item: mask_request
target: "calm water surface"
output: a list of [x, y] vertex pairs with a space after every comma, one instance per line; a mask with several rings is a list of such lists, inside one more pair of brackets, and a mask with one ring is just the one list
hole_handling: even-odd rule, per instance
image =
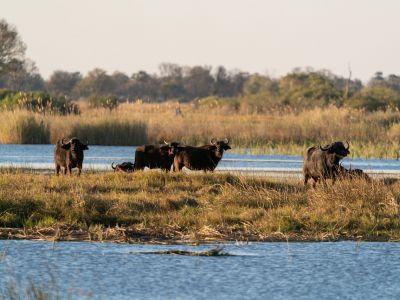
[[[291, 171], [298, 172], [302, 169], [303, 159], [301, 156], [288, 155], [260, 155], [238, 154], [231, 153], [226, 151], [223, 158], [216, 170], [245, 171], [253, 171], [257, 172], [270, 171]], [[53, 145], [0, 145], [0, 166], [30, 167], [42, 169], [54, 168], [53, 151]], [[111, 162], [134, 161], [134, 155], [135, 147], [109, 146], [89, 146], [90, 150], [85, 151], [84, 169], [100, 169], [111, 170]], [[400, 162], [392, 159], [356, 159], [344, 158], [343, 165], [347, 167], [359, 168], [370, 172], [393, 173], [400, 173]]]
[[13, 281], [21, 290], [31, 282], [48, 290], [57, 291], [63, 298], [69, 295], [73, 299], [89, 297], [93, 299], [364, 299], [400, 299], [400, 243], [364, 243], [346, 242], [324, 243], [252, 243], [244, 245], [230, 244], [224, 245], [224, 250], [233, 255], [222, 257], [192, 257], [157, 255], [131, 254], [130, 252], [167, 250], [174, 249], [199, 251], [209, 249], [217, 245], [188, 246], [176, 245], [163, 246], [155, 245], [132, 245], [105, 243], [60, 242], [53, 245], [49, 242], [27, 241], [4, 241], [0, 242], [0, 295], [7, 295], [6, 289]]

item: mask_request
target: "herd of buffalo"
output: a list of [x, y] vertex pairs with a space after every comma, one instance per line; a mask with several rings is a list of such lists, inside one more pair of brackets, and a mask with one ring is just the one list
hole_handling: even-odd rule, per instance
[[[164, 142], [164, 144], [150, 144], [137, 147], [135, 153], [135, 163], [127, 162], [110, 166], [116, 171], [133, 172], [137, 170], [144, 170], [146, 167], [152, 169], [161, 169], [167, 172], [171, 170], [176, 171], [181, 171], [184, 166], [191, 170], [214, 171], [223, 155], [224, 151], [231, 149], [228, 139], [220, 140], [212, 139], [209, 144], [197, 147], [191, 146], [184, 146], [177, 142]], [[370, 181], [369, 176], [359, 169], [346, 169], [340, 164], [340, 160], [349, 154], [349, 144], [338, 141], [324, 146], [314, 146], [308, 149], [304, 159], [303, 173], [304, 177], [304, 183], [306, 186], [309, 179], [313, 179], [313, 187], [320, 181], [324, 182], [330, 178], [333, 182], [338, 178], [346, 179], [361, 178]], [[84, 144], [78, 138], [73, 138], [68, 141], [64, 139], [57, 141], [54, 150], [54, 157], [57, 176], [62, 168], [64, 169], [64, 174], [72, 174], [72, 168], [78, 168], [78, 177], [81, 173], [84, 156], [84, 150], [88, 150], [88, 143]]]

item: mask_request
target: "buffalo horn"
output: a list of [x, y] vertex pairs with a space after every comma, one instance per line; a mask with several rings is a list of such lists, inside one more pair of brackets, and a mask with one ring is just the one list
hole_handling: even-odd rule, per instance
[[224, 141], [226, 144], [229, 144], [229, 139], [227, 138], [225, 138]]
[[322, 151], [325, 151], [329, 149], [330, 148], [330, 144], [325, 147], [320, 146], [322, 145], [319, 146]]
[[216, 139], [214, 138], [213, 137], [210, 141], [210, 142], [213, 146], [216, 142]]
[[347, 145], [346, 150], [350, 149], [349, 148], [349, 144], [348, 141], [345, 141], [345, 142]]

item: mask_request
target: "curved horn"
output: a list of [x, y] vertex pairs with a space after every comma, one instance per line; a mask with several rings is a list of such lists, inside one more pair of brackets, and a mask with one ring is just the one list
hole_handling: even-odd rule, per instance
[[214, 138], [213, 137], [210, 141], [210, 142], [213, 146], [216, 142], [216, 139]]
[[115, 171], [116, 167], [114, 167], [114, 163], [113, 161], [111, 165], [112, 169], [114, 169]]
[[325, 147], [322, 147], [320, 144], [319, 147], [322, 151], [330, 150], [329, 149], [331, 145], [329, 144]]
[[164, 140], [164, 143], [167, 145], [169, 145], [169, 143]]
[[226, 144], [229, 144], [229, 139], [227, 138], [225, 138], [224, 141]]
[[345, 147], [347, 151], [348, 149], [349, 151], [349, 145], [348, 141], [345, 141], [345, 142], [347, 145], [347, 147]]

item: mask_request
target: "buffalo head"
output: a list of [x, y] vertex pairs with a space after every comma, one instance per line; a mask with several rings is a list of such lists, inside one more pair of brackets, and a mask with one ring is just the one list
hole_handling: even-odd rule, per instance
[[178, 147], [180, 143], [178, 142], [168, 142], [164, 141], [164, 145], [160, 146], [160, 150], [162, 155], [166, 155], [170, 156], [175, 155], [178, 151]]
[[220, 150], [222, 149], [223, 151], [231, 149], [231, 147], [227, 144], [229, 144], [229, 140], [226, 138], [223, 140], [218, 141], [214, 138], [209, 142], [213, 145], [216, 146], [218, 150]]
[[350, 154], [349, 148], [349, 144], [346, 140], [346, 145], [348, 146], [345, 146], [343, 142], [339, 141], [338, 142], [334, 142], [323, 147], [321, 145], [320, 148], [323, 151], [327, 151], [328, 153], [332, 153], [336, 155], [341, 158], [345, 157], [349, 154]]
[[78, 138], [73, 137], [75, 138], [71, 138], [69, 142], [68, 140], [68, 143], [64, 143], [64, 139], [62, 139], [62, 143], [61, 147], [66, 150], [72, 149], [70, 150], [74, 152], [78, 151], [89, 150], [88, 145], [88, 143], [86, 144], [81, 143]]

